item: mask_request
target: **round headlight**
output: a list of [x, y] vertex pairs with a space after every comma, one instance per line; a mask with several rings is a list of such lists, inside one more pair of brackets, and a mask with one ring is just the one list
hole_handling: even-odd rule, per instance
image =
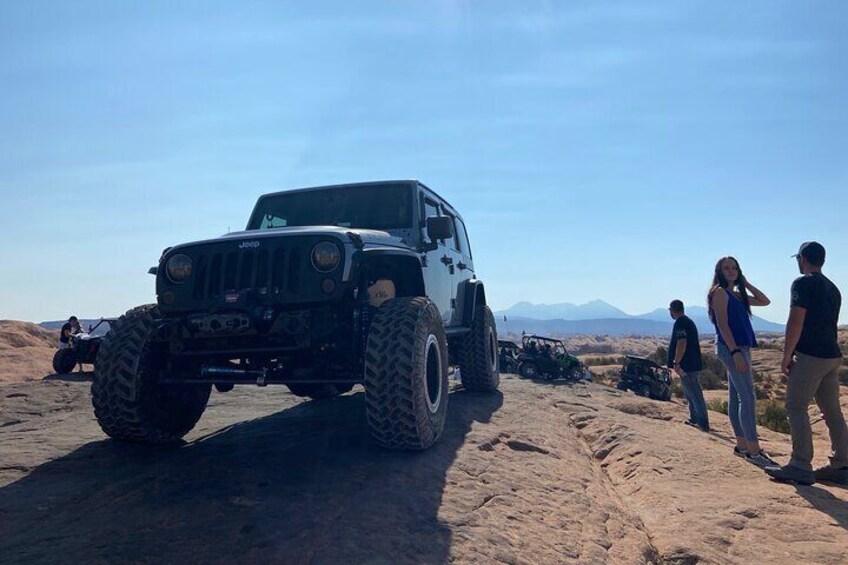
[[311, 255], [313, 267], [318, 271], [323, 273], [327, 273], [333, 270], [339, 265], [341, 258], [341, 253], [337, 245], [327, 241], [318, 243], [314, 248]]
[[177, 254], [169, 259], [166, 266], [166, 272], [168, 279], [175, 283], [181, 283], [186, 281], [192, 273], [192, 261], [188, 256], [181, 254]]

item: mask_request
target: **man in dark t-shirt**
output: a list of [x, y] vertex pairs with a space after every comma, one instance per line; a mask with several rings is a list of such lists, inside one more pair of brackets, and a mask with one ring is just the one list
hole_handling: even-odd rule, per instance
[[81, 331], [80, 325], [77, 316], [71, 316], [65, 324], [61, 327], [59, 340], [60, 342], [59, 348], [69, 347], [71, 336]]
[[[782, 467], [767, 468], [766, 472], [777, 480], [802, 484], [811, 484], [817, 480], [848, 484], [848, 428], [840, 407], [838, 378], [842, 357], [837, 338], [837, 327], [841, 303], [841, 295], [838, 289], [821, 271], [825, 258], [825, 248], [817, 242], [805, 242], [795, 256], [802, 276], [794, 281], [791, 288], [791, 306], [786, 332], [782, 370], [788, 377], [786, 403], [792, 440], [792, 454], [789, 463]], [[813, 397], [821, 410], [830, 435], [833, 450], [829, 465], [812, 471], [813, 446], [808, 408]]]
[[670, 304], [669, 311], [670, 315], [675, 321], [673, 328], [668, 350], [668, 366], [680, 377], [684, 395], [688, 402], [690, 417], [688, 424], [695, 425], [705, 431], [709, 431], [708, 413], [699, 379], [699, 374], [702, 369], [702, 360], [697, 327], [691, 319], [685, 315], [683, 302], [679, 300], [673, 300]]

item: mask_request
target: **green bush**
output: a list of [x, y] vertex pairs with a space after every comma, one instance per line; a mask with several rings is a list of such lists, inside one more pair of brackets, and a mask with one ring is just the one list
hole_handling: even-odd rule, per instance
[[727, 371], [724, 365], [718, 357], [714, 353], [708, 352], [702, 353], [703, 371], [709, 371], [718, 376], [720, 380], [726, 380], [726, 375]]
[[772, 400], [765, 402], [759, 404], [757, 420], [758, 424], [777, 432], [786, 433], [790, 432], [787, 412], [782, 402]]
[[668, 362], [668, 349], [663, 346], [659, 346], [655, 352], [648, 357], [648, 358], [656, 363], [661, 366], [665, 367]]
[[620, 365], [623, 363], [625, 357], [619, 356], [601, 356], [599, 357], [587, 358], [585, 362], [587, 366]]
[[754, 390], [755, 394], [755, 398], [758, 400], [766, 400], [770, 398], [770, 397], [767, 391], [755, 385]]
[[728, 414], [728, 401], [721, 399], [712, 399], [707, 402], [708, 409], [725, 414]]
[[724, 388], [723, 383], [717, 374], [716, 374], [710, 370], [704, 369], [699, 376], [699, 380], [701, 385], [704, 390], [715, 390]]

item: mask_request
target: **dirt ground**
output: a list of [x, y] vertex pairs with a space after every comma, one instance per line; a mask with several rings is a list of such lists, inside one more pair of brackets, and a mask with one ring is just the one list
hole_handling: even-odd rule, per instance
[[[227, 394], [215, 393], [202, 421], [181, 445], [165, 448], [123, 444], [105, 438], [94, 419], [86, 374], [0, 384], [0, 563], [386, 563], [848, 563], [848, 487], [818, 484], [802, 488], [771, 482], [760, 470], [733, 456], [726, 417], [712, 413], [714, 433], [706, 434], [682, 424], [688, 413], [681, 404], [650, 401], [598, 385], [550, 385], [503, 375], [501, 394], [491, 396], [452, 391], [446, 432], [434, 448], [417, 454], [378, 449], [368, 438], [362, 389], [324, 402], [303, 401], [280, 388], [239, 387]], [[781, 461], [788, 455], [788, 437], [765, 430], [765, 447]], [[817, 462], [826, 454], [822, 423], [817, 423]]]

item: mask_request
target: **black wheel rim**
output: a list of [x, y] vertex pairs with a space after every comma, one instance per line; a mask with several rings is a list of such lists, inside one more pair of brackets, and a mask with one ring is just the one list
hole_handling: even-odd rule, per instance
[[430, 334], [427, 340], [425, 355], [425, 365], [427, 396], [427, 403], [429, 411], [434, 414], [438, 411], [442, 395], [442, 361], [438, 342], [438, 338], [434, 335]]

